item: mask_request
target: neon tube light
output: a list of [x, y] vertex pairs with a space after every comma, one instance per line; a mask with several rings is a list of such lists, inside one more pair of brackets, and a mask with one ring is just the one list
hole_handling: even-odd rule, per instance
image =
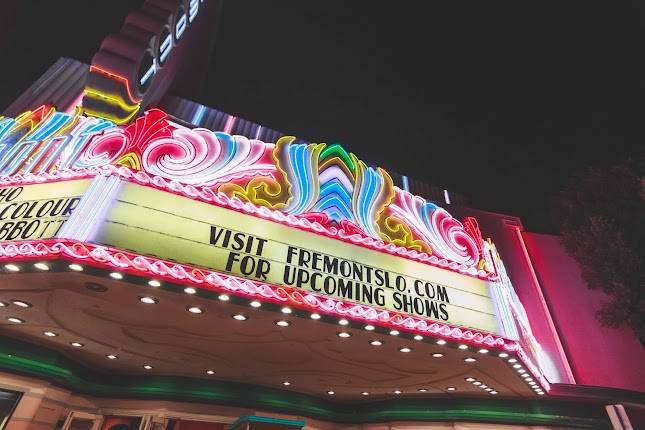
[[199, 1], [197, 0], [191, 0], [189, 6], [189, 21], [192, 22], [196, 16], [198, 12], [199, 5]]
[[175, 29], [175, 36], [177, 40], [179, 40], [184, 32], [186, 28], [186, 14], [183, 14], [179, 19], [176, 24]]
[[191, 123], [197, 126], [199, 126], [200, 125], [204, 115], [206, 111], [206, 107], [202, 105], [199, 105], [191, 121]]
[[161, 53], [160, 58], [160, 62], [164, 62], [167, 57], [170, 53], [172, 48], [172, 43], [171, 45], [172, 38], [170, 34], [165, 38], [165, 39], [161, 45], [160, 48]]
[[148, 70], [140, 80], [140, 84], [143, 85], [153, 76], [156, 71], [156, 65], [154, 61], [153, 62], [149, 69]]
[[126, 88], [129, 98], [135, 103], [140, 103], [142, 99], [134, 96], [131, 88], [130, 87], [128, 79], [116, 73], [110, 71], [99, 66], [91, 65], [90, 68], [90, 72], [95, 71], [102, 74], [106, 75], [115, 79], [122, 82]]

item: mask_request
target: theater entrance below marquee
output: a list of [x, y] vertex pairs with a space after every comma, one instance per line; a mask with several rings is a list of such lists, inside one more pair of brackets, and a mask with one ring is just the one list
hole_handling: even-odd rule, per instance
[[219, 416], [187, 414], [170, 411], [147, 411], [105, 410], [106, 414], [97, 414], [80, 411], [72, 410], [67, 415], [64, 421], [60, 421], [59, 430], [226, 430], [301, 430], [305, 423], [303, 420], [297, 420], [254, 415], [245, 415], [232, 422]]

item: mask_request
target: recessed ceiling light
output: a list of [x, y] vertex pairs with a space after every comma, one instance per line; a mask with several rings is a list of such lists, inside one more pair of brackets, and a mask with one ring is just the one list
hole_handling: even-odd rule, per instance
[[417, 390], [420, 392], [427, 392], [428, 390], [424, 388], [421, 388]]
[[465, 350], [468, 349], [468, 346], [464, 344], [462, 344], [457, 347], [461, 350]]
[[463, 360], [466, 362], [470, 362], [468, 363], [475, 362], [477, 361], [477, 359], [472, 357], [468, 357]]
[[250, 302], [249, 305], [254, 308], [258, 308], [261, 307], [261, 302], [257, 300], [254, 300]]
[[489, 392], [493, 391], [493, 389], [489, 387], [484, 389], [486, 390], [485, 391]]
[[46, 336], [50, 337], [54, 337], [58, 336], [58, 334], [54, 332], [50, 331], [45, 331], [42, 333]]
[[238, 321], [244, 321], [248, 319], [248, 317], [242, 314], [235, 314], [231, 317], [234, 319]]
[[524, 375], [524, 377], [526, 377], [525, 381], [529, 382], [533, 382], [534, 381], [533, 378], [532, 378], [528, 375]]
[[397, 336], [401, 333], [397, 330], [392, 330], [388, 333], [393, 336]]
[[446, 390], [449, 391], [456, 391], [456, 388], [454, 387], [447, 387]]
[[490, 351], [487, 349], [483, 348], [478, 351], [478, 352], [482, 354], [486, 354]]
[[32, 307], [32, 304], [28, 302], [20, 300], [12, 300], [12, 303], [17, 306], [21, 307], [26, 308]]
[[160, 287], [161, 285], [162, 284], [158, 281], [153, 279], [148, 281], [148, 285], [150, 285], [152, 287]]
[[153, 366], [149, 365], [143, 365], [143, 368], [147, 370], [149, 370], [153, 368]]
[[505, 358], [509, 356], [507, 353], [505, 353], [503, 352], [497, 355], [501, 358]]
[[444, 341], [446, 340], [440, 339], [436, 341], [436, 344], [440, 345], [444, 345], [448, 342]]
[[533, 386], [537, 385], [537, 383], [533, 381], [529, 382], [528, 381], [528, 385]]
[[492, 391], [491, 391], [488, 393], [494, 395], [498, 394], [498, 392], [494, 390]]
[[379, 346], [383, 345], [383, 342], [380, 340], [374, 339], [376, 340], [372, 340], [368, 343], [373, 346]]
[[365, 391], [360, 393], [364, 396], [368, 396], [369, 394], [370, 393]]
[[337, 333], [337, 336], [343, 338], [347, 338], [351, 337], [351, 334], [348, 332], [341, 332]]
[[6, 302], [0, 301], [0, 307], [4, 307], [8, 306], [8, 303]]
[[84, 344], [79, 342], [70, 342], [70, 346], [71, 345], [75, 347], [80, 348], [84, 346]]
[[106, 355], [107, 358], [111, 360], [117, 359], [117, 356], [113, 354], [108, 354], [110, 355]]
[[330, 395], [334, 395], [336, 393], [332, 390], [330, 390], [326, 392], [328, 393], [326, 394]]
[[488, 386], [483, 384], [478, 387], [484, 389], [488, 388]]
[[114, 279], [120, 280], [123, 279], [123, 275], [120, 273], [116, 272], [112, 272], [108, 275]]
[[200, 307], [196, 306], [190, 306], [186, 308], [188, 312], [195, 314], [200, 314], [204, 313], [204, 309]]
[[432, 357], [437, 358], [445, 357], [444, 356], [444, 354], [442, 353], [432, 353]]
[[139, 296], [139, 301], [145, 304], [156, 304], [158, 303], [158, 299], [148, 296], [141, 296], [140, 298]]
[[275, 324], [281, 327], [288, 327], [290, 324], [290, 322], [286, 320], [277, 320], [279, 321], [275, 321]]
[[83, 267], [81, 265], [74, 263], [68, 265], [68, 268], [74, 271], [83, 271]]
[[372, 331], [375, 330], [375, 326], [374, 326], [370, 324], [367, 325], [363, 328], [368, 331]]
[[513, 364], [513, 365], [512, 367], [516, 369], [521, 368], [521, 365], [519, 364]]
[[108, 288], [103, 285], [97, 283], [91, 282], [86, 282], [85, 285], [86, 288], [94, 292], [101, 293], [108, 291]]
[[290, 386], [292, 384], [288, 381], [284, 381], [283, 383], [282, 381], [282, 385], [286, 386]]
[[403, 347], [399, 348], [399, 351], [404, 353], [408, 353], [412, 351], [412, 348], [408, 347]]
[[20, 271], [20, 267], [14, 264], [8, 264], [4, 265], [4, 268], [9, 271], [16, 272]]
[[469, 377], [465, 378], [465, 381], [470, 382], [472, 382], [476, 380], [476, 379], [472, 377]]
[[346, 319], [340, 319], [338, 322], [339, 325], [345, 326], [349, 325], [349, 321]]
[[230, 297], [226, 294], [220, 294], [218, 297], [219, 300], [224, 301], [229, 301], [230, 299]]
[[512, 358], [507, 361], [510, 363], [516, 363], [517, 361], [516, 359]]
[[414, 340], [419, 341], [423, 340], [423, 336], [419, 335], [415, 335], [414, 338]]
[[292, 313], [292, 309], [288, 307], [284, 307], [280, 309], [283, 314], [290, 314]]
[[478, 381], [475, 381], [471, 383], [476, 386], [482, 385], [482, 383]]
[[321, 319], [321, 315], [317, 313], [312, 313], [310, 316], [310, 318], [314, 320], [318, 320]]
[[192, 287], [185, 287], [183, 291], [187, 294], [196, 294], [196, 289]]
[[34, 267], [40, 270], [46, 271], [49, 270], [49, 267], [46, 263], [40, 262], [34, 264]]
[[522, 369], [517, 369], [517, 372], [520, 374], [525, 374], [526, 372], [526, 370]]
[[546, 394], [542, 391], [541, 391], [536, 394], [540, 395], [542, 395]]
[[7, 319], [8, 321], [13, 323], [20, 324], [25, 322], [26, 321], [20, 318], [14, 317], [7, 317]]
[[212, 375], [216, 373], [216, 372], [212, 370], [208, 370], [205, 372], [209, 375]]
[[393, 393], [397, 395], [401, 394], [403, 392], [399, 390], [394, 390]]

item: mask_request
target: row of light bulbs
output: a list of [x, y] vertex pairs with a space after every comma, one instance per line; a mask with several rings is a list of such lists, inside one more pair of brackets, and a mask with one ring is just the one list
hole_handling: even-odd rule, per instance
[[[530, 387], [539, 395], [544, 395], [544, 390], [536, 383], [528, 372], [519, 364], [514, 357], [507, 360]], [[139, 300], [145, 304], [157, 304], [159, 300], [150, 296], [140, 296]], [[205, 309], [198, 306], [187, 306], [186, 311], [195, 314], [203, 314]], [[5, 269], [12, 272], [17, 272], [21, 270], [19, 265], [10, 263], [3, 265]], [[43, 262], [38, 262], [33, 265], [38, 270], [45, 271], [49, 270], [49, 265]], [[280, 319], [273, 322], [280, 327], [287, 327], [291, 325], [290, 320]], [[79, 272], [84, 270], [80, 264], [73, 263], [68, 265], [68, 269]], [[242, 313], [236, 313], [231, 317], [238, 321], [245, 321], [249, 317]], [[385, 342], [376, 338], [368, 342], [373, 346], [382, 346]], [[350, 338], [352, 334], [346, 331], [339, 331], [336, 336], [343, 338]], [[114, 279], [119, 280], [123, 279], [123, 275], [118, 272], [112, 272], [108, 275]], [[23, 319], [16, 317], [8, 317], [7, 320], [13, 323], [25, 323]], [[162, 282], [152, 279], [147, 282], [152, 287], [160, 287]], [[185, 287], [184, 292], [191, 295], [198, 293], [194, 287]], [[261, 302], [257, 300], [249, 302], [250, 307], [258, 308], [262, 306]], [[346, 319], [340, 318], [337, 323], [342, 326], [347, 326], [351, 323]], [[18, 306], [27, 307], [32, 306], [18, 300], [11, 301]], [[230, 297], [226, 294], [219, 294], [218, 299], [222, 301], [229, 301]], [[320, 314], [314, 312], [310, 314], [310, 319], [317, 320], [322, 318]], [[403, 353], [413, 352], [411, 347], [400, 347], [399, 351]], [[293, 312], [291, 308], [285, 306], [280, 311], [287, 315]], [[463, 360], [468, 363], [477, 362], [477, 357], [467, 357]], [[376, 329], [375, 325], [367, 324], [363, 328], [368, 331], [372, 331]], [[436, 352], [431, 354], [434, 359], [444, 357], [443, 353]], [[401, 333], [393, 328], [388, 333], [393, 336], [397, 336]], [[485, 390], [492, 394], [498, 394], [496, 391], [484, 385]], [[490, 351], [482, 347], [477, 351], [481, 354], [486, 354]], [[469, 346], [461, 343], [457, 349], [468, 350]], [[80, 347], [84, 345], [79, 342], [70, 342], [71, 346]], [[417, 334], [413, 338], [418, 341], [424, 340], [423, 336]], [[446, 345], [446, 340], [440, 339], [435, 342], [440, 345]], [[508, 358], [508, 353], [500, 353], [499, 358]], [[117, 359], [116, 355], [108, 354], [107, 359]], [[47, 336], [58, 336], [52, 332], [43, 332]], [[447, 387], [446, 391], [455, 391], [456, 387]], [[154, 368], [149, 365], [142, 366], [148, 370]], [[207, 374], [211, 375], [216, 372], [207, 369]], [[8, 305], [4, 302], [0, 302], [0, 307]], [[395, 390], [393, 394], [400, 394], [400, 390]], [[290, 385], [289, 381], [285, 381], [284, 385]], [[328, 394], [333, 395], [334, 393], [331, 389]], [[368, 391], [363, 393], [363, 395], [369, 395]], [[418, 391], [424, 392], [422, 388]]]
[[[543, 389], [533, 378], [530, 373], [526, 371], [523, 367], [518, 361], [517, 359], [513, 358], [508, 358], [507, 362], [511, 365], [512, 368], [522, 377], [524, 381], [536, 394], [540, 395], [544, 395], [545, 393]], [[506, 359], [507, 357], [501, 357]]]
[[[445, 391], [449, 391], [452, 392], [457, 390], [457, 388], [450, 386], [452, 387], [446, 387]], [[403, 391], [397, 389], [397, 390], [392, 391], [392, 394], [399, 395], [403, 393]], [[416, 391], [423, 393], [428, 392], [429, 390], [425, 388], [420, 388]], [[281, 384], [285, 386], [290, 386], [292, 382], [286, 381], [285, 381]], [[329, 395], [334, 395], [337, 393], [333, 390], [328, 390], [327, 393]], [[366, 391], [362, 391], [360, 395], [366, 396], [370, 395], [370, 393]]]

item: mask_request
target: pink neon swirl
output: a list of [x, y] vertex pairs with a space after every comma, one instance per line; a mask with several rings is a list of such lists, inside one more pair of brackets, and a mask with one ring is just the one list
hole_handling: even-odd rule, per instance
[[258, 173], [269, 174], [276, 170], [275, 165], [267, 163], [263, 165], [260, 161], [269, 146], [261, 141], [252, 141], [242, 136], [230, 136], [223, 133], [215, 133], [206, 129], [174, 129], [171, 137], [166, 137], [154, 140], [147, 144], [142, 156], [142, 163], [145, 170], [150, 173], [188, 184], [204, 186], [211, 186], [217, 183], [225, 182]]

